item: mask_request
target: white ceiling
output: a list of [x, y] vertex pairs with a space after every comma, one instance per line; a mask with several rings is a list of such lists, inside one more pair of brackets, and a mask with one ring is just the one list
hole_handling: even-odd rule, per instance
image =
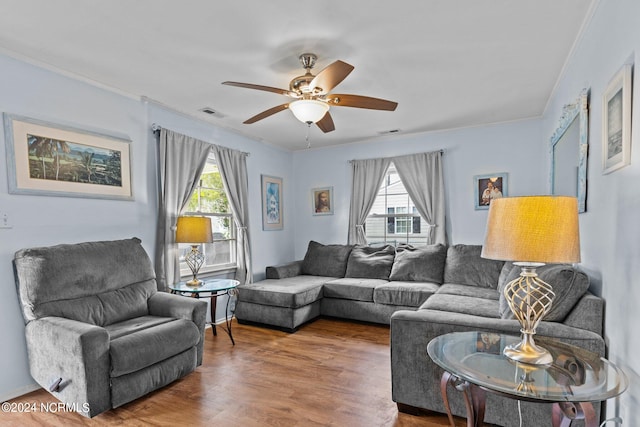
[[[336, 107], [331, 109], [336, 130], [326, 134], [312, 126], [310, 138], [314, 148], [384, 137], [380, 134], [397, 128], [399, 135], [517, 120], [540, 116], [595, 0], [408, 0], [396, 1], [346, 0], [181, 0], [0, 0], [0, 52], [140, 97], [144, 97], [244, 135], [292, 150], [305, 149], [307, 127], [286, 110], [249, 126], [241, 122], [266, 109], [289, 101], [279, 94], [220, 85], [226, 79], [287, 89], [289, 80], [303, 72], [297, 57], [306, 51], [319, 55], [314, 74], [339, 58], [356, 68], [334, 91], [389, 99], [399, 104], [395, 112]], [[210, 117], [198, 110], [209, 106], [219, 113]]]

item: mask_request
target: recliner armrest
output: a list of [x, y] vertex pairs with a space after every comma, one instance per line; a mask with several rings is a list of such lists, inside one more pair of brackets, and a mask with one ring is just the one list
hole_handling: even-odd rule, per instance
[[197, 366], [202, 364], [204, 337], [204, 331], [206, 323], [206, 319], [207, 305], [206, 301], [191, 298], [162, 292], [157, 292], [147, 300], [150, 315], [164, 317], [179, 318], [193, 321], [198, 328], [201, 337], [197, 350]]
[[266, 279], [282, 279], [290, 277], [294, 277], [302, 274], [302, 260], [298, 260], [293, 262], [276, 266], [270, 266], [266, 267]]
[[42, 386], [48, 390], [54, 381], [61, 378], [58, 390], [52, 392], [56, 397], [84, 416], [91, 417], [111, 408], [110, 382], [109, 335], [106, 329], [98, 326], [60, 317], [46, 317], [28, 322], [25, 328], [31, 375]]

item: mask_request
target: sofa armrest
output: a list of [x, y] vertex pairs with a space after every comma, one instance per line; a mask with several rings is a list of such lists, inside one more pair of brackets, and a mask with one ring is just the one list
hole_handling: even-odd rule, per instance
[[293, 262], [277, 266], [270, 266], [266, 267], [266, 279], [282, 279], [290, 277], [294, 277], [302, 274], [302, 260], [298, 260]]
[[200, 333], [200, 341], [197, 348], [197, 367], [202, 364], [204, 340], [204, 331], [206, 323], [206, 319], [207, 305], [206, 301], [186, 297], [162, 292], [157, 292], [148, 299], [149, 314], [155, 316], [177, 318], [189, 320], [195, 323]]
[[603, 335], [604, 309], [604, 300], [590, 293], [586, 293], [575, 305], [564, 320], [563, 324], [570, 326], [591, 331], [599, 335]]
[[46, 317], [28, 322], [25, 329], [31, 375], [47, 391], [57, 379], [61, 378], [59, 389], [52, 392], [58, 399], [67, 404], [85, 417], [92, 417], [111, 408], [110, 377], [110, 358], [109, 354], [110, 340], [107, 330], [99, 326], [59, 317]]

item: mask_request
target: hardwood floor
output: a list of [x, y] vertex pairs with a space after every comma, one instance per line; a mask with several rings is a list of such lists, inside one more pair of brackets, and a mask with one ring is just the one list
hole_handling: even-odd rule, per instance
[[[220, 329], [216, 338], [207, 328], [203, 364], [195, 372], [172, 384], [115, 410], [108, 411], [90, 420], [71, 412], [44, 413], [39, 411], [27, 413], [0, 413], [0, 425], [19, 426], [192, 426], [204, 425], [219, 426], [386, 426], [403, 427], [448, 425], [447, 416], [414, 416], [398, 412], [395, 403], [391, 400], [389, 338], [389, 327], [328, 319], [320, 319], [303, 327], [294, 334], [252, 326], [233, 324], [236, 346], [232, 346], [228, 336]], [[39, 390], [10, 401], [38, 405], [57, 402], [47, 391]], [[456, 419], [456, 426], [466, 426], [465, 420]]]

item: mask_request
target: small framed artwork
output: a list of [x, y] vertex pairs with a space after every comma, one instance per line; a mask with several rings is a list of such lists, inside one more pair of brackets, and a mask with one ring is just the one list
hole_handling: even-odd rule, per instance
[[282, 178], [264, 175], [261, 175], [262, 207], [263, 230], [267, 231], [272, 230], [283, 230], [283, 182]]
[[312, 211], [313, 215], [333, 215], [333, 187], [321, 187], [312, 189], [311, 193], [312, 199]]
[[493, 173], [495, 174], [477, 175], [473, 177], [474, 183], [475, 209], [477, 210], [488, 209], [492, 200], [497, 198], [506, 197], [507, 195], [507, 173]]
[[59, 125], [35, 119], [8, 114], [4, 113], [4, 120], [9, 190], [13, 194], [133, 200], [131, 181], [130, 140], [91, 131]]
[[603, 95], [603, 134], [602, 138], [603, 144], [603, 174], [607, 174], [630, 164], [631, 128], [632, 88], [632, 64], [625, 64], [616, 74], [610, 82]]

